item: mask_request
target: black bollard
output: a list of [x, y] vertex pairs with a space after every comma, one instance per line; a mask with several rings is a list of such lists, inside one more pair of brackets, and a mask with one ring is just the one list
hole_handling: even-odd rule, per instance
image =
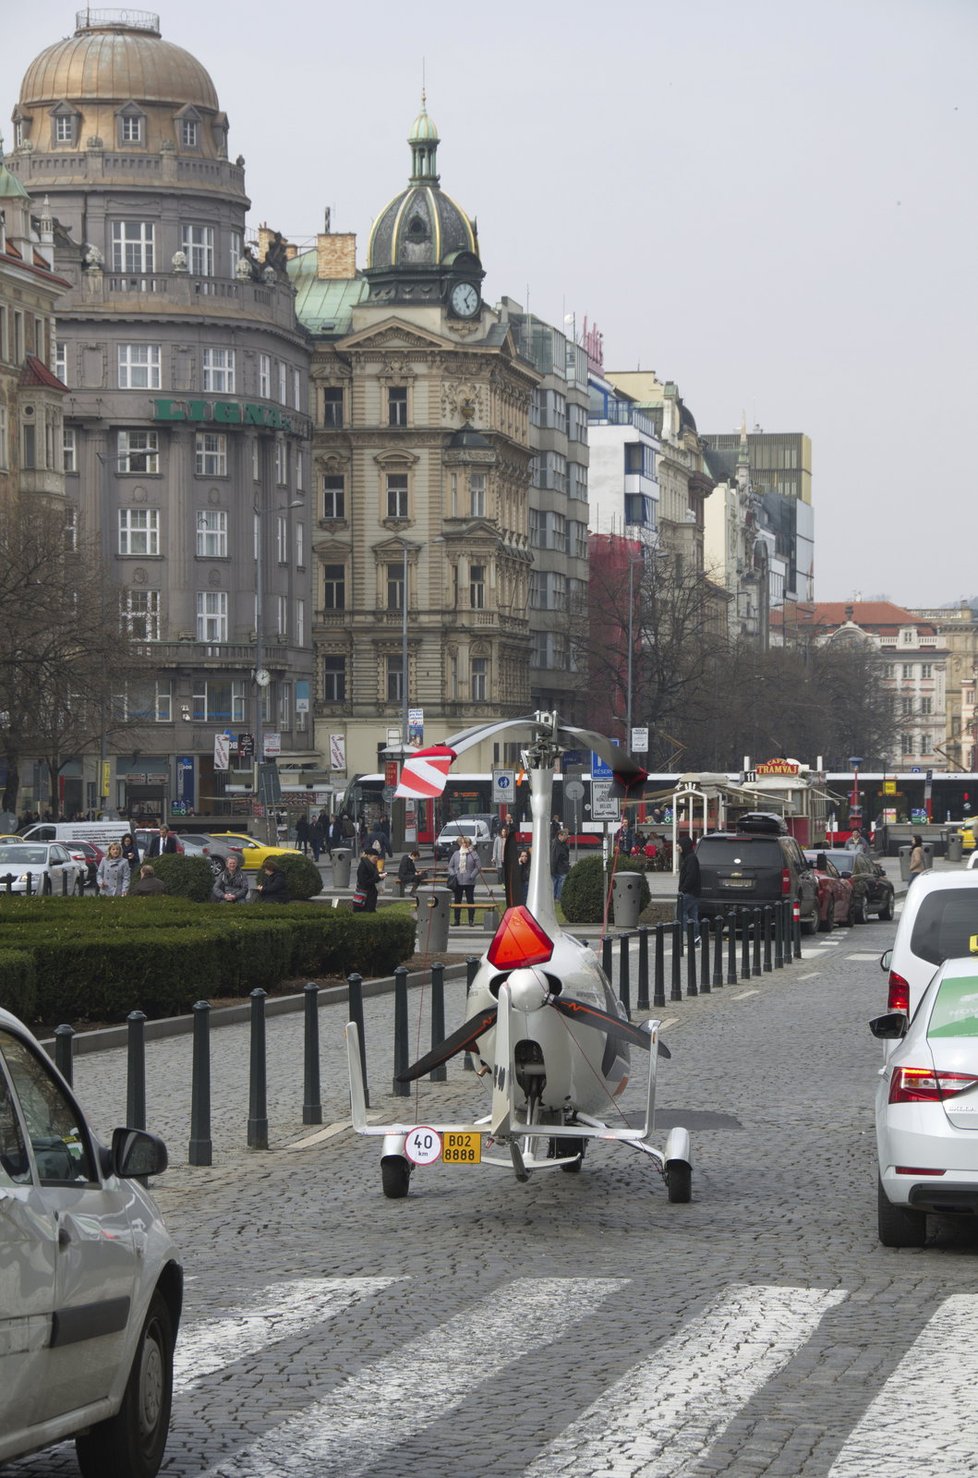
[[778, 903], [774, 907], [774, 969], [781, 969], [784, 964], [784, 912], [782, 904]]
[[763, 967], [764, 973], [769, 973], [773, 970], [772, 955], [772, 946], [773, 930], [772, 913], [770, 905], [765, 905], [763, 911], [764, 951], [764, 962]]
[[210, 1068], [209, 1017], [210, 1003], [203, 999], [193, 1006], [192, 1084], [190, 1140], [188, 1150], [188, 1164], [198, 1166], [210, 1166], [212, 1162]]
[[640, 926], [638, 931], [639, 939], [638, 972], [638, 991], [637, 1008], [639, 1012], [647, 1011], [650, 1007], [649, 992], [648, 926]]
[[140, 1011], [133, 1011], [127, 1016], [128, 1034], [127, 1090], [127, 1127], [144, 1130], [146, 1126], [145, 1028], [146, 1016]]
[[687, 953], [687, 998], [698, 996], [697, 981], [696, 932], [696, 925], [690, 920], [686, 927]]
[[352, 973], [347, 977], [348, 989], [348, 1013], [349, 1021], [355, 1023], [358, 1031], [361, 1068], [364, 1086], [365, 1107], [369, 1107], [369, 1090], [367, 1086], [367, 1079], [362, 989], [362, 977], [357, 973]]
[[62, 897], [68, 897], [68, 875], [66, 871], [62, 870], [61, 878], [62, 888]]
[[610, 983], [613, 975], [612, 938], [609, 936], [602, 936], [601, 942], [602, 950], [602, 968]]
[[618, 994], [627, 1016], [631, 1016], [630, 965], [630, 938], [629, 934], [623, 934], [620, 939], [619, 982], [619, 989]]
[[55, 1064], [62, 1075], [69, 1085], [73, 1085], [73, 1042], [74, 1030], [70, 1024], [61, 1024], [55, 1030]]
[[251, 1009], [249, 1116], [247, 1134], [247, 1144], [249, 1148], [268, 1149], [268, 1131], [266, 1077], [266, 1034], [265, 1009], [266, 991], [257, 988], [250, 993]]
[[5, 881], [7, 895], [12, 897], [13, 887], [13, 875], [8, 873], [4, 878], [4, 883]]
[[[474, 956], [468, 956], [465, 961], [466, 969], [466, 977], [467, 993], [471, 987], [479, 967], [479, 958]], [[463, 1069], [467, 1071], [475, 1071], [475, 1064], [470, 1052], [465, 1052], [463, 1060]]]
[[752, 912], [753, 952], [752, 972], [757, 977], [762, 973], [761, 950], [762, 940], [762, 914], [760, 908], [755, 908]]
[[714, 943], [713, 958], [712, 985], [714, 989], [722, 988], [723, 984], [723, 918], [718, 913], [713, 920]]
[[681, 978], [681, 966], [682, 956], [681, 949], [682, 929], [678, 922], [674, 922], [671, 927], [672, 939], [671, 943], [672, 955], [671, 986], [670, 1001], [682, 1001]]
[[793, 955], [795, 959], [802, 959], [800, 909], [792, 907], [792, 925]]
[[304, 1089], [303, 1124], [322, 1124], [319, 1049], [318, 986], [310, 981], [304, 988]]
[[32, 874], [27, 871], [25, 878], [25, 893], [27, 898], [32, 897]]
[[408, 969], [402, 965], [394, 970], [394, 1068], [393, 1095], [410, 1097], [410, 1083], [399, 1081], [399, 1075], [406, 1071], [409, 1064], [408, 1018]]
[[665, 1007], [664, 976], [664, 943], [665, 927], [662, 923], [655, 926], [654, 988], [653, 1007]]
[[700, 927], [701, 968], [700, 973], [700, 990], [703, 995], [711, 993], [710, 927], [709, 920], [701, 920]]
[[727, 916], [728, 938], [727, 985], [737, 984], [737, 960], [736, 913]]
[[[431, 968], [431, 1045], [433, 1049], [445, 1040], [444, 975], [444, 966], [440, 963], [434, 963]], [[447, 1065], [443, 1063], [432, 1069], [428, 1079], [433, 1082], [442, 1082], [447, 1080]]]

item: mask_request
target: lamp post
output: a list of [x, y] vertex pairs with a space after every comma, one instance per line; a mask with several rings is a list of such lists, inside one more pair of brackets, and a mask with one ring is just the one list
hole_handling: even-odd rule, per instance
[[862, 809], [860, 804], [858, 774], [859, 767], [862, 762], [862, 757], [856, 756], [850, 756], [849, 763], [853, 770], [853, 783], [849, 808], [850, 832], [854, 831], [861, 832], [862, 828]]
[[643, 563], [641, 555], [636, 558], [630, 550], [628, 565], [629, 574], [628, 591], [628, 636], [627, 669], [626, 726], [625, 747], [631, 749], [633, 693], [633, 656], [634, 634], [634, 611], [633, 578], [636, 565]]
[[[265, 597], [265, 577], [264, 544], [265, 532], [263, 483], [253, 502], [255, 518], [256, 588], [255, 611], [255, 663], [252, 674], [255, 691], [255, 721], [254, 725], [255, 763], [254, 791], [256, 799], [261, 800], [260, 785], [261, 767], [264, 763], [264, 722], [263, 709], [264, 695], [272, 680], [265, 661], [264, 615]], [[297, 497], [277, 510], [282, 513], [304, 505], [304, 500]], [[265, 796], [266, 839], [271, 840], [267, 796]], [[270, 453], [266, 450], [266, 458]]]

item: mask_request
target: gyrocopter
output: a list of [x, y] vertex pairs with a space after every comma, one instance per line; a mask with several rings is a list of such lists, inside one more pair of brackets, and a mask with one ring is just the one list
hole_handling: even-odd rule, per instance
[[[648, 1157], [663, 1178], [670, 1202], [688, 1202], [691, 1192], [691, 1154], [688, 1130], [674, 1126], [661, 1150], [652, 1144], [657, 1058], [670, 1055], [659, 1039], [659, 1021], [632, 1024], [592, 949], [559, 926], [554, 907], [549, 846], [552, 776], [561, 752], [588, 746], [611, 764], [619, 794], [635, 794], [646, 780], [645, 770], [601, 734], [561, 725], [555, 713], [540, 713], [479, 726], [410, 756], [403, 765], [397, 796], [430, 798], [441, 794], [456, 754], [493, 734], [518, 728], [530, 734], [522, 756], [529, 783], [532, 829], [531, 861], [526, 903], [517, 902], [515, 834], [508, 838], [504, 866], [508, 907], [467, 991], [467, 1021], [403, 1073], [401, 1081], [417, 1080], [456, 1054], [467, 1052], [478, 1058], [478, 1071], [491, 1082], [491, 1112], [471, 1122], [368, 1124], [357, 1026], [346, 1026], [353, 1127], [359, 1134], [383, 1137], [381, 1168], [384, 1195], [393, 1199], [406, 1196], [413, 1166], [441, 1159], [511, 1168], [520, 1182], [545, 1170], [579, 1171], [589, 1139], [626, 1144]], [[629, 1081], [631, 1048], [648, 1052], [649, 1067], [644, 1122], [640, 1128], [629, 1125], [617, 1102]], [[619, 1115], [617, 1124], [606, 1121], [611, 1108]]]

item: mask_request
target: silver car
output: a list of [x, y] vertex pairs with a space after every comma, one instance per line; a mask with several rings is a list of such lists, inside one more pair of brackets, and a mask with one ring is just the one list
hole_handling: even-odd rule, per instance
[[16, 894], [47, 895], [80, 892], [88, 873], [87, 863], [72, 857], [67, 847], [59, 843], [6, 842], [0, 844], [0, 891], [9, 891]]
[[0, 1464], [74, 1436], [81, 1471], [89, 1478], [154, 1478], [162, 1461], [169, 1428], [174, 1346], [182, 1307], [182, 1271], [160, 1212], [139, 1179], [166, 1169], [166, 1149], [161, 1140], [137, 1130], [116, 1129], [109, 1149], [95, 1139], [70, 1089], [28, 1030], [12, 1015], [0, 1009]]

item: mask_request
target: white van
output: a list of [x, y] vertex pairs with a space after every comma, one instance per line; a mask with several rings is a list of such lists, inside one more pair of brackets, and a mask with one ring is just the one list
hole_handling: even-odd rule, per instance
[[65, 823], [42, 822], [33, 824], [22, 834], [25, 840], [69, 844], [74, 841], [82, 841], [92, 843], [104, 851], [110, 841], [119, 840], [133, 829], [125, 820]]
[[[905, 898], [892, 949], [882, 955], [880, 964], [888, 976], [888, 1011], [901, 1011], [912, 1017], [930, 980], [946, 959], [974, 958], [978, 951], [978, 871], [964, 869], [938, 873], [927, 871], [911, 884]], [[884, 1045], [888, 1056], [896, 1044], [887, 1040]]]

